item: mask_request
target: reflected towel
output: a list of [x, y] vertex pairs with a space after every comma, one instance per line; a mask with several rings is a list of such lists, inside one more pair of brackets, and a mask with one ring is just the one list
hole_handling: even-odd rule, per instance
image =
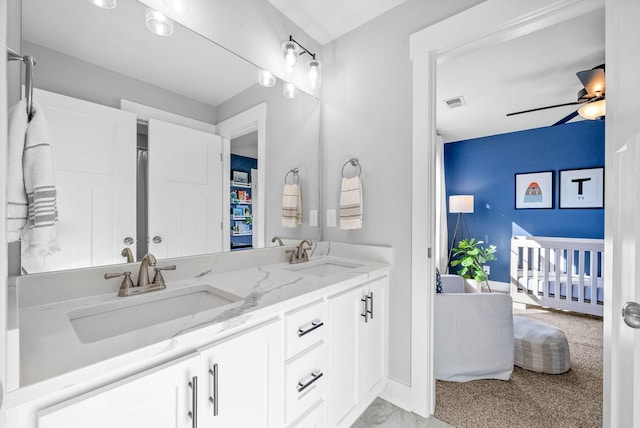
[[9, 148], [10, 179], [8, 184], [11, 194], [8, 198], [10, 222], [9, 234], [13, 242], [19, 238], [22, 242], [23, 257], [49, 255], [59, 250], [56, 238], [56, 233], [58, 216], [56, 199], [57, 195], [54, 183], [54, 172], [52, 160], [52, 153], [47, 124], [43, 108], [34, 102], [32, 106], [32, 119], [27, 123], [26, 106], [22, 101], [13, 108], [17, 110], [11, 120]]
[[363, 207], [362, 190], [362, 186], [359, 176], [349, 178], [344, 178], [343, 176], [340, 198], [340, 230], [350, 230], [362, 228]]
[[282, 211], [282, 225], [285, 227], [294, 228], [301, 224], [302, 216], [301, 193], [300, 188], [298, 184], [285, 184], [283, 192]]

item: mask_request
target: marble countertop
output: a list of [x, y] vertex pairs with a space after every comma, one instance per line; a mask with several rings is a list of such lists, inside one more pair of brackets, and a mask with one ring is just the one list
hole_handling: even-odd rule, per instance
[[[349, 263], [357, 267], [325, 276], [317, 276], [294, 270], [304, 265], [292, 265], [286, 262], [285, 247], [234, 253], [180, 259], [176, 262], [183, 275], [166, 273], [167, 289], [128, 297], [117, 297], [118, 280], [110, 283], [111, 292], [98, 294], [80, 293], [80, 297], [74, 298], [74, 288], [67, 283], [79, 281], [52, 277], [30, 278], [22, 289], [18, 288], [21, 302], [18, 312], [20, 339], [20, 388], [12, 393], [13, 401], [17, 402], [81, 382], [88, 377], [122, 372], [123, 367], [150, 366], [187, 354], [219, 338], [278, 316], [281, 312], [310, 303], [327, 295], [338, 293], [367, 279], [382, 276], [391, 269], [393, 262], [391, 248], [330, 243], [321, 243], [315, 249], [308, 266], [324, 262]], [[132, 302], [136, 299], [158, 298], [167, 293], [179, 293], [192, 287], [199, 287], [207, 285], [238, 297], [237, 301], [215, 308], [202, 311], [195, 309], [188, 315], [102, 339], [85, 343], [80, 339], [70, 321], [68, 313], [114, 302]], [[44, 280], [49, 278], [51, 286], [65, 297], [58, 301], [42, 295], [45, 291], [38, 292], [39, 287], [47, 287]], [[84, 275], [103, 275], [104, 268], [85, 270]]]

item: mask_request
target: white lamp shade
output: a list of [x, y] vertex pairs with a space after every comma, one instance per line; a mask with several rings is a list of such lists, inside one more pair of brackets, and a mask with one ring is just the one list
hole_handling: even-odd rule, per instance
[[258, 81], [261, 86], [266, 87], [272, 87], [276, 84], [276, 79], [274, 75], [268, 71], [262, 69], [258, 71]]
[[584, 118], [590, 120], [594, 120], [599, 118], [605, 116], [606, 111], [606, 107], [605, 100], [600, 100], [595, 102], [589, 103], [581, 107], [577, 112]]
[[106, 9], [112, 9], [116, 7], [116, 0], [87, 0], [91, 3], [99, 7]]
[[474, 213], [474, 195], [453, 195], [449, 197], [449, 213]]
[[169, 18], [161, 13], [155, 10], [150, 8], [146, 8], [146, 25], [149, 30], [155, 34], [162, 36], [170, 36], [173, 32], [173, 21]]

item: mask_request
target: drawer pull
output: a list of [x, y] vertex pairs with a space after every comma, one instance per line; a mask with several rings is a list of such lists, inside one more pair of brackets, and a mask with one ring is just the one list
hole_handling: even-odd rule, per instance
[[370, 312], [369, 313], [368, 306], [368, 299], [366, 295], [360, 300], [364, 303], [364, 306], [363, 313], [360, 314], [361, 316], [365, 318], [365, 323], [369, 322], [368, 321], [368, 316]]
[[366, 311], [368, 312], [370, 316], [370, 319], [373, 319], [373, 292], [370, 292], [370, 294], [366, 296], [366, 299], [370, 301], [370, 309]]
[[322, 321], [317, 319], [313, 321], [312, 320], [310, 327], [307, 329], [305, 331], [302, 327], [298, 329], [298, 337], [302, 337], [311, 332], [324, 325]]
[[218, 365], [216, 362], [209, 371], [212, 378], [212, 396], [209, 397], [209, 402], [213, 404], [213, 415], [214, 417], [218, 415]]
[[311, 378], [308, 382], [304, 383], [302, 383], [302, 381], [298, 382], [297, 389], [299, 393], [303, 391], [310, 386], [323, 376], [323, 372], [312, 372], [310, 376]]
[[188, 383], [188, 385], [192, 390], [192, 411], [189, 411], [188, 414], [192, 421], [192, 428], [197, 428], [197, 401], [198, 403], [197, 394], [197, 384], [198, 380], [197, 376], [194, 376], [191, 382]]

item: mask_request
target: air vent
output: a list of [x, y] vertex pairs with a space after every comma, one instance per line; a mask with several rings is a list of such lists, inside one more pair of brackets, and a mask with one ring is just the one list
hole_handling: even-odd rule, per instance
[[451, 109], [452, 109], [465, 106], [466, 105], [466, 101], [464, 100], [463, 96], [460, 96], [456, 97], [444, 100], [444, 102], [450, 110]]

